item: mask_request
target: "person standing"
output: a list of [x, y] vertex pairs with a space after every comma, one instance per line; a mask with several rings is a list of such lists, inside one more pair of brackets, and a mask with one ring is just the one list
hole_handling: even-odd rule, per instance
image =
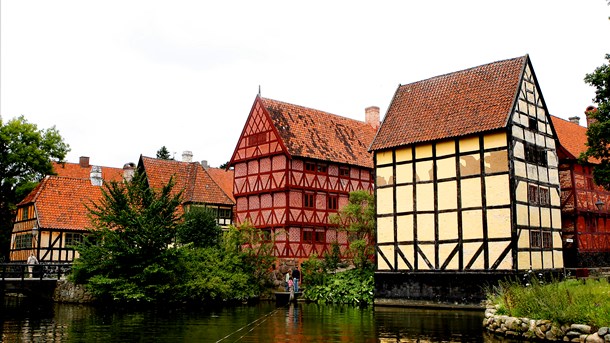
[[288, 293], [289, 290], [289, 282], [291, 279], [291, 270], [289, 269], [286, 274], [285, 277], [285, 288]]
[[292, 276], [294, 285], [294, 289], [295, 293], [299, 291], [299, 282], [301, 274], [297, 266], [292, 272]]
[[33, 276], [34, 265], [39, 263], [35, 256], [33, 252], [28, 258], [27, 261], [28, 269], [29, 273], [29, 277], [32, 278]]

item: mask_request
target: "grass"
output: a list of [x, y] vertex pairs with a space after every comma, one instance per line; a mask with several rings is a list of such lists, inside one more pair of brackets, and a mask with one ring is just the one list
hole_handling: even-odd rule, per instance
[[569, 324], [574, 323], [591, 325], [598, 328], [610, 325], [610, 285], [606, 279], [589, 279], [585, 281], [579, 280], [567, 280], [559, 282], [555, 281], [546, 284], [535, 279], [525, 287], [518, 281], [503, 282], [499, 286], [488, 292], [488, 299], [493, 303], [499, 305], [497, 314], [504, 314], [515, 317], [525, 317], [533, 319], [547, 319], [559, 324]]

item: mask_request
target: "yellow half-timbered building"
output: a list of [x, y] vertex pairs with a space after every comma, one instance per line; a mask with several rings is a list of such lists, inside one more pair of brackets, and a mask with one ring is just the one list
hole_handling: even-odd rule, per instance
[[555, 133], [530, 60], [527, 55], [399, 86], [371, 148], [375, 159], [377, 214], [377, 250], [376, 295], [382, 297], [476, 299], [477, 287], [503, 276], [530, 271], [558, 272], [563, 269], [561, 233], [560, 195]]

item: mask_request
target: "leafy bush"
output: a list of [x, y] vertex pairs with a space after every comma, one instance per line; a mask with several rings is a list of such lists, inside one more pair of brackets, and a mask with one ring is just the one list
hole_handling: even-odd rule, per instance
[[327, 274], [322, 284], [311, 285], [308, 283], [303, 295], [306, 300], [322, 303], [335, 304], [366, 305], [373, 303], [374, 285], [373, 271], [368, 269], [362, 270], [354, 269], [334, 274]]
[[492, 302], [499, 305], [498, 314], [504, 314], [516, 317], [526, 317], [534, 319], [547, 319], [559, 324], [579, 323], [592, 325], [598, 327], [610, 325], [610, 294], [608, 281], [604, 279], [598, 280], [589, 279], [584, 283], [580, 280], [568, 280], [560, 282], [553, 282], [546, 284], [534, 279], [528, 286], [523, 286], [520, 282], [514, 281], [503, 282], [492, 292], [488, 292], [488, 299]]

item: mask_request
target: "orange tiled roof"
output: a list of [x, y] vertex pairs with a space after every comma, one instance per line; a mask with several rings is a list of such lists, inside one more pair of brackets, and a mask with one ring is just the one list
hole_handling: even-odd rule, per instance
[[520, 57], [496, 62], [439, 76], [398, 87], [384, 120], [371, 146], [371, 150], [385, 149], [404, 145], [472, 134], [506, 127], [517, 93], [523, 71], [529, 59], [527, 55]]
[[370, 168], [374, 167], [372, 156], [367, 150], [372, 141], [376, 130], [367, 123], [313, 109], [265, 98], [260, 98], [290, 155], [295, 156], [356, 165]]
[[149, 184], [152, 188], [159, 189], [166, 185], [172, 175], [175, 182], [174, 191], [178, 191], [183, 190], [183, 203], [201, 203], [212, 204], [233, 205], [234, 201], [227, 195], [198, 162], [185, 162], [159, 159], [142, 156], [140, 162], [146, 173]]
[[92, 227], [88, 216], [88, 211], [85, 206], [92, 201], [98, 201], [101, 196], [101, 187], [92, 185], [89, 179], [52, 176], [46, 176], [39, 184], [19, 205], [23, 205], [34, 202], [36, 203], [36, 208], [38, 223], [41, 229], [83, 230]]
[[[75, 163], [63, 162], [65, 163], [52, 162], [54, 171], [58, 176], [76, 178], [86, 179], [90, 178], [90, 174], [92, 165], [86, 167], [82, 167], [79, 163]], [[102, 179], [106, 181], [123, 181], [123, 169], [121, 168], [106, 167], [102, 166], [101, 168], [102, 174]]]
[[[585, 152], [587, 148], [586, 144], [587, 142], [587, 138], [586, 134], [587, 128], [580, 126], [580, 125], [558, 117], [551, 116], [552, 123], [557, 135], [560, 144], [569, 155], [568, 159], [578, 159], [581, 153]], [[599, 163], [598, 159], [589, 158], [589, 162], [594, 163]]]
[[228, 197], [235, 203], [235, 199], [233, 195], [234, 170], [228, 170], [217, 168], [207, 168], [206, 171], [212, 178], [221, 188]]

